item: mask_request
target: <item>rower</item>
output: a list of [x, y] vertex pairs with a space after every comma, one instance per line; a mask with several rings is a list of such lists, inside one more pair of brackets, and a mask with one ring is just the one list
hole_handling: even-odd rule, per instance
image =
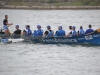
[[43, 36], [43, 30], [41, 29], [41, 25], [37, 25], [37, 30], [34, 31], [32, 35], [33, 36]]
[[72, 37], [72, 26], [69, 26], [69, 30], [66, 36], [68, 37]]
[[92, 25], [87, 26], [90, 28], [86, 30], [85, 34], [93, 33], [95, 31], [92, 29]]
[[31, 36], [32, 34], [32, 32], [29, 25], [26, 25], [26, 29], [23, 31], [22, 35], [27, 36]]
[[75, 29], [77, 28], [74, 26], [72, 26], [72, 36], [76, 36], [77, 34]]
[[7, 21], [8, 17], [8, 15], [5, 15], [5, 19], [3, 20], [3, 24], [4, 26], [3, 27], [5, 34], [10, 35], [11, 34], [8, 28], [10, 26], [14, 24], [12, 23], [8, 23], [8, 19]]
[[85, 32], [82, 26], [80, 26], [80, 28], [77, 33], [79, 34], [77, 35], [84, 35], [85, 33]]
[[47, 29], [44, 34], [45, 37], [53, 37], [54, 33], [53, 29], [52, 31], [51, 29], [51, 25], [50, 27], [48, 24]]
[[16, 34], [20, 35], [21, 34], [21, 30], [19, 29], [19, 25], [17, 25], [15, 26], [16, 30], [14, 32], [14, 34], [18, 35]]
[[62, 29], [62, 26], [59, 26], [58, 29], [58, 31], [56, 31], [55, 36], [65, 36], [65, 30]]
[[15, 27], [16, 29], [12, 35], [15, 37], [19, 38], [21, 34], [21, 30], [19, 29], [19, 25], [16, 25]]

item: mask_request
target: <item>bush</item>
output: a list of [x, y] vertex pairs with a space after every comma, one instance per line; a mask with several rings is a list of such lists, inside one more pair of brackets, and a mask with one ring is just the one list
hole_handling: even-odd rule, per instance
[[84, 5], [89, 5], [93, 6], [96, 5], [100, 5], [100, 0], [77, 0], [79, 1]]
[[83, 3], [85, 5], [89, 5], [90, 1], [91, 0], [84, 0]]
[[97, 4], [94, 2], [92, 2], [88, 5], [95, 6]]

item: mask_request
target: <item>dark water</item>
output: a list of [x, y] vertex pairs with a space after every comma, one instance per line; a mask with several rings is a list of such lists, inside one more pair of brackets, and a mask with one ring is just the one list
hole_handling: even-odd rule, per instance
[[[50, 45], [45, 44], [41, 44], [25, 43], [14, 43], [6, 44], [0, 43], [0, 75], [100, 75], [100, 46], [86, 45], [61, 45], [63, 44], [54, 45], [48, 44]], [[32, 30], [35, 30], [37, 24], [41, 24], [43, 29], [46, 30], [46, 27], [48, 24], [51, 25], [53, 30], [56, 31], [58, 26], [61, 24], [66, 31], [67, 33], [68, 29], [68, 26], [71, 25], [75, 25], [78, 30], [79, 28], [80, 27], [78, 26], [83, 25], [85, 30], [89, 24], [92, 24], [94, 29], [96, 29], [100, 27], [100, 10], [6, 10], [0, 9], [0, 27], [2, 27], [2, 20], [4, 19], [4, 15], [7, 14], [9, 17], [9, 22], [13, 22], [14, 25], [10, 27], [11, 31], [12, 32], [13, 32], [16, 24], [19, 24], [21, 29], [23, 30], [26, 24], [30, 24]]]

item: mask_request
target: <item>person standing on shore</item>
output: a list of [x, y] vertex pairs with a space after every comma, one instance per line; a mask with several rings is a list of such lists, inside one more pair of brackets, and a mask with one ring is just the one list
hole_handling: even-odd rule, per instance
[[4, 24], [3, 28], [6, 35], [10, 35], [11, 34], [8, 28], [10, 26], [14, 24], [12, 23], [8, 23], [8, 15], [5, 15], [5, 19], [3, 21], [3, 26]]

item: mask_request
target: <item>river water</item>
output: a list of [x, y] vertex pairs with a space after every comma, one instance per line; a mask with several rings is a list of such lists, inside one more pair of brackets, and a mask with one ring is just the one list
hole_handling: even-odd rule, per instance
[[[31, 43], [16, 43], [4, 44], [0, 43], [0, 75], [100, 75], [100, 46], [82, 45], [64, 45], [60, 44], [54, 45], [48, 44], [34, 44], [30, 42]], [[33, 32], [36, 28], [37, 24], [39, 24], [41, 25], [43, 30], [45, 31], [47, 25], [51, 25], [52, 28], [55, 32], [60, 24], [61, 26], [62, 24], [64, 31], [65, 29], [67, 34], [69, 24], [70, 25], [75, 26], [78, 31], [80, 25], [82, 25], [86, 31], [86, 28], [87, 30], [89, 24], [93, 25], [93, 29], [96, 29], [100, 27], [100, 10], [16, 10], [4, 9], [0, 9], [0, 27], [1, 29], [3, 25], [2, 22], [6, 13], [9, 17], [9, 23], [13, 23], [13, 26], [9, 27], [10, 31], [13, 33], [16, 24], [20, 25], [20, 29], [24, 30], [23, 29], [26, 27], [24, 26], [28, 24], [32, 27], [31, 28]]]

